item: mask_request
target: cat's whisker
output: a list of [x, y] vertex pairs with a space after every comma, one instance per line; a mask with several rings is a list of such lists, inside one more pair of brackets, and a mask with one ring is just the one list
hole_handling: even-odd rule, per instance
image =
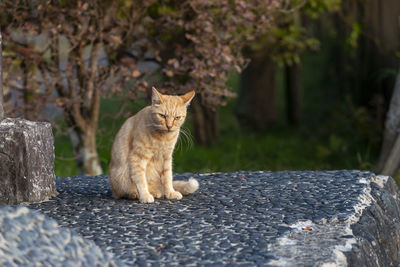
[[183, 148], [182, 143], [182, 139], [183, 138], [179, 137], [177, 142], [176, 145], [176, 150], [181, 150]]
[[188, 148], [190, 148], [190, 150], [193, 146], [193, 139], [189, 130], [184, 128], [182, 132], [183, 132], [184, 135], [187, 142]]
[[190, 143], [188, 135], [185, 129], [182, 129], [182, 142], [186, 147], [190, 146]]
[[179, 139], [182, 139], [182, 145], [185, 145], [187, 149], [191, 149], [193, 146], [193, 139], [191, 134], [189, 130], [183, 127], [181, 127], [181, 138]]

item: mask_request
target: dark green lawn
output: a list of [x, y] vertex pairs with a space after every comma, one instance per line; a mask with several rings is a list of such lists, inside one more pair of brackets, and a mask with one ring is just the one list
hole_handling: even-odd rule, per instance
[[[306, 125], [295, 128], [283, 124], [274, 126], [264, 132], [250, 132], [241, 130], [232, 113], [234, 101], [231, 102], [220, 110], [220, 116], [221, 138], [209, 147], [204, 147], [194, 144], [193, 138], [189, 139], [181, 136], [174, 155], [174, 172], [209, 172], [247, 170], [279, 170], [352, 169], [372, 169], [372, 163], [375, 158], [370, 152], [371, 148], [363, 136], [358, 137], [353, 134], [354, 122], [349, 129], [339, 129], [335, 132], [328, 133], [329, 123], [310, 129]], [[123, 117], [115, 119], [104, 114], [116, 114], [120, 106], [117, 100], [103, 100], [102, 117], [98, 135], [98, 150], [103, 170], [107, 170], [113, 138], [125, 119]], [[70, 176], [78, 174], [74, 162], [68, 137], [63, 134], [56, 134], [56, 141], [55, 145], [56, 153], [56, 175], [61, 176]], [[142, 103], [131, 107], [134, 112], [144, 105]], [[186, 131], [190, 131], [190, 124], [188, 120], [185, 126]]]

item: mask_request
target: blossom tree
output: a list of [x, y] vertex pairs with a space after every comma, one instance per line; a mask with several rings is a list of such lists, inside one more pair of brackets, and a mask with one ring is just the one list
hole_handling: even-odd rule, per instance
[[263, 0], [250, 1], [246, 0], [226, 0], [214, 1], [210, 0], [172, 1], [139, 1], [131, 2], [135, 10], [140, 10], [143, 17], [140, 24], [135, 25], [134, 33], [138, 41], [133, 44], [134, 50], [153, 54], [155, 58], [160, 64], [164, 78], [159, 86], [168, 92], [181, 93], [194, 89], [198, 95], [192, 104], [192, 118], [196, 140], [202, 144], [209, 144], [218, 137], [217, 108], [226, 103], [226, 99], [236, 95], [226, 85], [229, 74], [235, 71], [240, 73], [248, 61], [243, 54], [243, 48], [254, 43], [274, 23], [273, 16], [274, 12], [287, 8], [291, 1]]
[[[40, 77], [41, 83], [34, 88], [35, 92], [44, 89], [47, 97], [45, 102], [50, 101], [49, 96], [63, 111], [78, 169], [83, 173], [89, 175], [96, 175], [102, 173], [96, 146], [96, 133], [98, 125], [100, 104], [100, 97], [105, 91], [120, 86], [129, 69], [123, 65], [120, 51], [124, 51], [126, 33], [130, 31], [131, 22], [129, 18], [130, 9], [121, 8], [117, 1], [46, 1], [42, 0], [34, 1], [16, 0], [14, 1], [1, 1], [0, 6], [2, 23], [7, 24], [8, 39], [7, 44], [10, 50], [16, 51], [15, 55], [21, 56], [24, 64], [34, 65], [37, 70], [36, 78]], [[41, 47], [33, 45], [29, 41], [40, 36], [44, 41]], [[22, 34], [30, 38], [12, 38], [13, 31]], [[36, 102], [43, 100], [43, 94], [35, 94]], [[114, 82], [109, 82], [111, 76]]]

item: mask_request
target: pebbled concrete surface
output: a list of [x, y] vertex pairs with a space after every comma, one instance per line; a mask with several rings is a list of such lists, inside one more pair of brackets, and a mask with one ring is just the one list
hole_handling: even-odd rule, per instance
[[[142, 204], [137, 201], [112, 199], [106, 176], [57, 178], [57, 188], [59, 195], [46, 202], [27, 205], [31, 209], [36, 209], [56, 220], [61, 226], [72, 228], [83, 237], [93, 241], [103, 249], [114, 254], [114, 258], [121, 264], [145, 266], [195, 265], [208, 266], [236, 265], [249, 266], [259, 265], [268, 266], [376, 266], [374, 262], [383, 266], [398, 266], [400, 241], [394, 234], [391, 238], [381, 234], [374, 227], [379, 224], [380, 229], [398, 229], [400, 223], [398, 189], [391, 178], [377, 176], [369, 171], [334, 171], [256, 172], [246, 172], [203, 174], [177, 174], [174, 179], [197, 178], [201, 188], [192, 195], [186, 196], [181, 201], [158, 200], [153, 204]], [[373, 217], [374, 224], [363, 221], [377, 206], [381, 209], [380, 217]], [[387, 244], [396, 246], [386, 252]]]
[[56, 221], [51, 219], [36, 211], [31, 210], [25, 207], [20, 207], [2, 206], [0, 209], [0, 266], [92, 266], [120, 266], [124, 263], [114, 259], [112, 255], [98, 247], [94, 242], [83, 238], [73, 231], [67, 228], [60, 228]]

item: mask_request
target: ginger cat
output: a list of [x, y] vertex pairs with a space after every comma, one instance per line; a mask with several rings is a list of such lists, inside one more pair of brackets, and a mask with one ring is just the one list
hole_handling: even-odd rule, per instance
[[111, 160], [109, 168], [109, 180], [114, 198], [125, 198], [134, 199], [138, 198], [141, 203], [150, 203], [154, 202], [154, 198], [160, 198], [164, 196], [169, 199], [181, 199], [183, 195], [192, 193], [198, 189], [199, 186], [198, 181], [192, 178], [187, 181], [173, 181], [172, 168], [172, 154], [180, 132], [180, 128], [184, 121], [187, 113], [187, 108], [196, 93], [192, 91], [182, 96], [162, 95], [153, 86], [152, 91], [152, 105], [144, 108], [135, 115], [126, 120], [117, 134], [112, 147], [111, 156]]

